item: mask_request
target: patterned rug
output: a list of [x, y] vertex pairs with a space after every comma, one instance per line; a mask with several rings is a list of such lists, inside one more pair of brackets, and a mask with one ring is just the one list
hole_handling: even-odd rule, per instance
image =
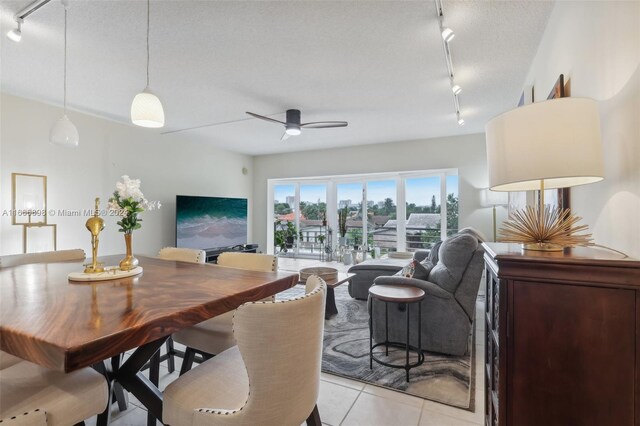
[[[369, 339], [367, 302], [353, 299], [348, 295], [347, 284], [335, 288], [336, 303], [339, 313], [325, 322], [324, 348], [322, 370], [325, 372], [410, 394], [419, 397], [475, 412], [475, 345], [473, 332], [470, 336], [471, 353], [459, 357], [425, 352], [425, 362], [420, 366], [410, 370], [410, 383], [405, 382], [405, 369], [396, 369], [373, 363], [373, 369], [369, 369]], [[388, 360], [393, 363], [404, 363], [405, 351], [390, 348]], [[305, 291], [301, 285], [278, 295], [283, 298], [295, 297]], [[375, 350], [385, 351], [381, 346]], [[415, 356], [409, 360], [415, 362]]]

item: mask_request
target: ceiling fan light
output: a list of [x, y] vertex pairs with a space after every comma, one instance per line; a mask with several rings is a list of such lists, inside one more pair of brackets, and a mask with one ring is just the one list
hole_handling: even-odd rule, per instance
[[157, 96], [150, 92], [148, 88], [145, 88], [145, 90], [135, 96], [131, 106], [131, 120], [133, 124], [143, 127], [150, 128], [160, 128], [164, 126], [165, 122], [164, 110], [161, 102]]
[[296, 136], [301, 134], [301, 130], [300, 127], [296, 126], [286, 126], [286, 131], [285, 129], [286, 134], [290, 135], [291, 136]]
[[460, 86], [456, 84], [451, 87], [452, 92], [456, 95], [460, 94], [462, 90]]
[[53, 144], [68, 147], [77, 147], [79, 143], [79, 135], [76, 127], [69, 119], [65, 113], [53, 126], [50, 131], [50, 142]]
[[455, 36], [455, 34], [450, 28], [446, 27], [448, 28], [444, 28], [442, 32], [442, 38], [445, 40], [443, 41], [450, 42]]

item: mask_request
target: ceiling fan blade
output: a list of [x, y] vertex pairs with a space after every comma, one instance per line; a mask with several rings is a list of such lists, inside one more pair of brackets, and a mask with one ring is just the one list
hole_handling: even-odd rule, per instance
[[291, 135], [290, 135], [285, 131], [281, 138], [281, 141], [287, 140]]
[[329, 128], [344, 127], [348, 126], [348, 123], [344, 121], [326, 121], [322, 122], [312, 122], [301, 124], [300, 127], [307, 128]]
[[250, 112], [247, 111], [246, 114], [251, 115], [252, 117], [267, 121], [278, 123], [284, 125], [287, 123], [277, 120], [264, 116], [260, 115]]

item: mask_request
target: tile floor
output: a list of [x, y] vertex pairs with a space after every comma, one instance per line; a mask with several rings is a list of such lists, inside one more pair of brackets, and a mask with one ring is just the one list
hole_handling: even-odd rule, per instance
[[[478, 301], [476, 312], [476, 373], [475, 413], [374, 386], [322, 372], [318, 407], [323, 424], [331, 426], [463, 426], [482, 425], [484, 421], [484, 376], [483, 372], [484, 356], [484, 302]], [[145, 426], [147, 413], [140, 402], [130, 395], [128, 410], [120, 413], [114, 405], [111, 424], [115, 426]], [[164, 389], [166, 385], [177, 378], [177, 371], [170, 374], [163, 362], [160, 373], [160, 388]], [[85, 422], [89, 426], [95, 425], [95, 418]], [[176, 371], [180, 368], [180, 361], [179, 357], [176, 361]]]

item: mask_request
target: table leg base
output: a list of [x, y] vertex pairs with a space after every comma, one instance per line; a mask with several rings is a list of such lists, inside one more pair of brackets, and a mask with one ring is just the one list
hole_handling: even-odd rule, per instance
[[325, 319], [327, 320], [331, 318], [331, 316], [338, 314], [338, 312], [335, 300], [335, 292], [333, 287], [327, 287], [326, 301], [325, 308]]
[[409, 383], [409, 370], [416, 367], [421, 366], [424, 362], [424, 354], [421, 349], [411, 345], [408, 346], [408, 349], [416, 353], [418, 357], [417, 361], [413, 363], [397, 364], [388, 363], [377, 358], [373, 353], [373, 349], [384, 345], [386, 347], [392, 347], [405, 350], [407, 349], [406, 343], [394, 342], [386, 341], [375, 344], [371, 348], [370, 355], [370, 359], [381, 365], [383, 365], [392, 368], [400, 368], [405, 369], [406, 373], [406, 379]]

